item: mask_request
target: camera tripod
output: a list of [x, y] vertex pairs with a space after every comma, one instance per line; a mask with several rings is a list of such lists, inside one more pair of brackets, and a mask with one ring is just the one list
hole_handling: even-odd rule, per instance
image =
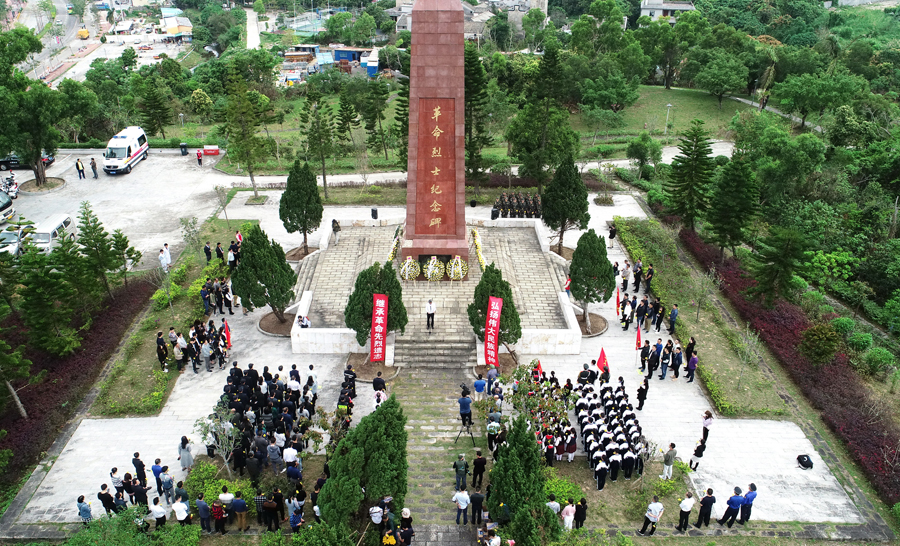
[[462, 424], [460, 430], [454, 443], [457, 443], [461, 435], [465, 431], [469, 435], [472, 440], [473, 444], [473, 448], [476, 446], [473, 434], [471, 431], [471, 425], [467, 424]]

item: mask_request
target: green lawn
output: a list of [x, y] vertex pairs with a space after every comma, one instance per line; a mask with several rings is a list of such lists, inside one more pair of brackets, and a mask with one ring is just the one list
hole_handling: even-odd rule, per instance
[[[625, 109], [622, 114], [627, 126], [610, 133], [617, 135], [635, 135], [646, 129], [652, 132], [663, 133], [666, 124], [667, 104], [673, 104], [668, 119], [673, 128], [668, 133], [678, 133], [688, 128], [694, 117], [705, 121], [707, 130], [711, 131], [714, 137], [718, 136], [727, 126], [734, 114], [752, 108], [745, 104], [726, 98], [720, 110], [716, 98], [701, 90], [677, 89], [666, 90], [663, 86], [640, 86], [640, 99], [632, 106]], [[573, 114], [572, 119], [573, 129], [589, 134], [589, 129], [583, 123], [579, 114]]]
[[182, 67], [187, 69], [191, 69], [195, 67], [204, 62], [203, 57], [198, 51], [194, 50], [181, 59], [179, 61]]

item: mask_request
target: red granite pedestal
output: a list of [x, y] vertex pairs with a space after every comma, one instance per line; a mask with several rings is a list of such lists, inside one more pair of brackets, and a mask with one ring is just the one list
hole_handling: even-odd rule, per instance
[[407, 197], [406, 239], [401, 252], [403, 258], [437, 255], [459, 256], [468, 261], [465, 214], [464, 85], [464, 17], [459, 0], [416, 0], [412, 12], [412, 38], [410, 72], [409, 137]]

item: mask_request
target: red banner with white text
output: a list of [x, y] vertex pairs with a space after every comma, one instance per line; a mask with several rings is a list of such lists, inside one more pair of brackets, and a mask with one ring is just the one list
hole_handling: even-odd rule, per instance
[[373, 294], [373, 308], [371, 334], [370, 353], [370, 361], [375, 362], [380, 361], [384, 361], [385, 355], [385, 348], [388, 301], [388, 296], [384, 294]]
[[489, 301], [485, 329], [485, 358], [487, 366], [499, 366], [498, 355], [499, 331], [499, 326], [503, 303], [503, 298], [489, 297]]

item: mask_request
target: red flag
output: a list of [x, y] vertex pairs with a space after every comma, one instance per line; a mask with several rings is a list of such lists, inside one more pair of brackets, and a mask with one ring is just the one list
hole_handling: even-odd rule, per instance
[[503, 302], [502, 298], [489, 297], [488, 313], [487, 314], [485, 328], [485, 361], [488, 366], [498, 366], [499, 323], [502, 310]]
[[641, 348], [641, 329], [640, 325], [638, 325], [636, 341], [636, 350], [640, 350]]
[[543, 372], [542, 366], [539, 360], [536, 368], [538, 373], [539, 377], [542, 376]]
[[232, 346], [231, 338], [230, 333], [230, 327], [227, 322], [227, 320], [223, 319], [223, 322], [225, 326], [225, 330], [227, 346], [230, 349]]
[[384, 294], [373, 294], [373, 308], [371, 334], [370, 357], [370, 361], [374, 362], [379, 361], [384, 361], [385, 354], [386, 324], [388, 305], [388, 296]]
[[608, 361], [603, 348], [601, 348], [601, 352], [599, 357], [597, 363], [598, 368], [602, 371], [607, 371], [609, 368]]
[[619, 289], [617, 286], [616, 301], [616, 313], [620, 312], [618, 311], [620, 307], [620, 298]]

